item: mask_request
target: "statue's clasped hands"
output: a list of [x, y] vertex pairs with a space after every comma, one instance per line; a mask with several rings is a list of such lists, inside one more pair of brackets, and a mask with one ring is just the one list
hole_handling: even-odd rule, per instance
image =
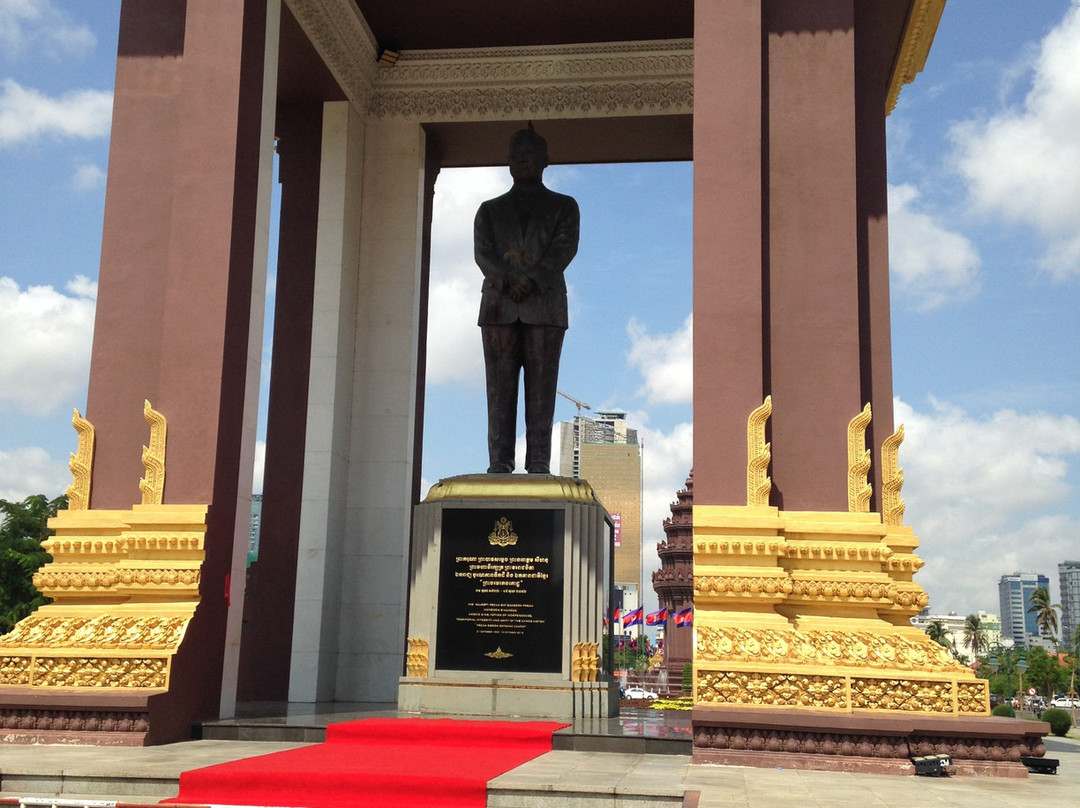
[[534, 280], [519, 271], [533, 267], [537, 259], [536, 253], [511, 250], [503, 254], [503, 259], [512, 271], [505, 277], [504, 282], [507, 293], [514, 302], [520, 303], [538, 290]]

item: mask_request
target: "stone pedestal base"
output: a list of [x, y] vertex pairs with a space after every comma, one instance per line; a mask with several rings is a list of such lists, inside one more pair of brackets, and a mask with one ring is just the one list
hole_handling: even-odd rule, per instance
[[439, 482], [415, 511], [411, 562], [407, 673], [399, 682], [398, 708], [408, 712], [489, 716], [525, 716], [554, 718], [607, 717], [618, 713], [618, 694], [609, 674], [601, 669], [605, 648], [610, 649], [610, 633], [603, 627], [603, 615], [610, 606], [612, 529], [610, 519], [586, 481], [543, 475], [484, 475], [459, 476]]
[[440, 714], [460, 714], [497, 717], [592, 718], [609, 717], [618, 713], [619, 701], [617, 686], [614, 682], [569, 683], [543, 678], [519, 675], [505, 678], [481, 677], [444, 677], [421, 679], [402, 678], [399, 687], [398, 707], [401, 711]]
[[147, 744], [150, 726], [152, 696], [144, 693], [130, 694], [104, 694], [100, 692], [81, 690], [61, 692], [43, 692], [28, 688], [7, 688], [4, 692], [0, 713], [0, 742], [24, 744], [57, 744], [111, 746], [142, 746]]
[[953, 774], [1028, 777], [1021, 757], [1040, 757], [1046, 753], [1042, 738], [1050, 731], [1047, 723], [994, 717], [962, 718], [943, 716], [898, 716], [875, 714], [850, 714], [784, 709], [746, 710], [698, 707], [692, 712], [694, 763], [894, 774], [915, 774], [911, 757], [944, 754], [951, 756]]

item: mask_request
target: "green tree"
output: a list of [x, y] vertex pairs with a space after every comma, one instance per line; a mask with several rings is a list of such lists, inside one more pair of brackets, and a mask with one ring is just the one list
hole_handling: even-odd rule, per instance
[[985, 654], [988, 649], [985, 630], [982, 626], [981, 618], [976, 614], [969, 614], [965, 619], [963, 630], [963, 637], [965, 642], [971, 649], [973, 659]]
[[67, 497], [63, 496], [50, 500], [44, 495], [31, 495], [19, 503], [0, 499], [0, 621], [0, 634], [7, 633], [20, 620], [48, 601], [33, 585], [32, 576], [42, 565], [51, 561], [51, 557], [41, 548], [41, 542], [53, 532], [47, 528], [48, 519], [67, 507]]
[[[998, 694], [1007, 699], [1015, 695], [1019, 686], [1018, 675], [1016, 664], [1021, 658], [1026, 656], [1022, 649], [1016, 648], [1006, 648], [999, 645], [987, 649], [992, 655], [985, 660], [980, 660], [980, 664], [977, 670], [977, 676], [988, 680], [990, 692]], [[991, 658], [996, 660], [998, 669], [995, 673], [989, 663]]]
[[1056, 644], [1059, 625], [1058, 612], [1061, 608], [1060, 604], [1052, 604], [1050, 596], [1046, 587], [1037, 587], [1032, 592], [1030, 598], [1030, 606], [1027, 613], [1036, 613], [1036, 622], [1041, 632], [1047, 634]]
[[937, 643], [951, 652], [955, 651], [948, 631], [942, 621], [938, 620], [934, 620], [929, 623], [924, 630], [931, 640]]
[[1029, 667], [1025, 673], [1024, 680], [1025, 690], [1034, 686], [1043, 695], [1048, 698], [1052, 698], [1054, 693], [1063, 690], [1068, 684], [1068, 669], [1060, 664], [1057, 654], [1048, 653], [1043, 647], [1033, 647], [1026, 652]]

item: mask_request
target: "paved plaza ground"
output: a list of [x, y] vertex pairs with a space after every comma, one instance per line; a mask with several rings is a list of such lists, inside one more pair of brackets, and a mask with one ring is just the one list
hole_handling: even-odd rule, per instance
[[[912, 808], [947, 806], [962, 808], [1074, 808], [1080, 804], [1080, 737], [1047, 738], [1047, 756], [1061, 760], [1057, 775], [1032, 774], [1026, 779], [979, 777], [938, 778], [693, 765], [687, 755], [555, 750], [495, 779], [489, 784], [489, 807], [498, 808], [680, 808], [685, 792], [700, 792], [697, 807], [777, 808], [784, 806], [835, 808]], [[0, 806], [23, 796], [77, 800], [113, 800], [128, 804], [151, 803], [176, 795], [178, 775], [185, 770], [302, 745], [297, 743], [203, 740], [154, 747], [122, 748], [0, 745]]]

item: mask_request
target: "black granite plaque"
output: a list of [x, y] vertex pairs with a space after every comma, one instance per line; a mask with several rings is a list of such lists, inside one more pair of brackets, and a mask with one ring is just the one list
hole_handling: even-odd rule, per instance
[[518, 509], [444, 509], [442, 513], [441, 549], [436, 654], [436, 669], [453, 670], [559, 673], [562, 668], [564, 510]]

